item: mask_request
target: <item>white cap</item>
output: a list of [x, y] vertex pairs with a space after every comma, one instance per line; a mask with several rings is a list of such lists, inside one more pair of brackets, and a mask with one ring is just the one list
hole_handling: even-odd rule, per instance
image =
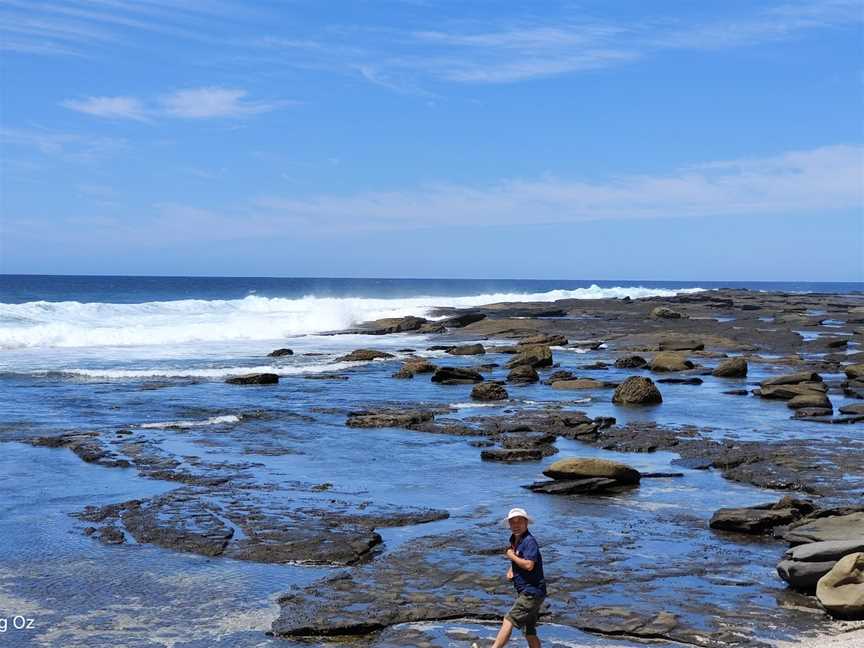
[[523, 508], [512, 508], [509, 512], [505, 521], [505, 523], [511, 519], [515, 517], [522, 517], [526, 518], [529, 523], [533, 523], [534, 521]]

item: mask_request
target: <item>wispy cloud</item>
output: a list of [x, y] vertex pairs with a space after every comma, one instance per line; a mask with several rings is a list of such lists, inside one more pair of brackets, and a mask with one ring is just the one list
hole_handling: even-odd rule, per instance
[[864, 167], [864, 147], [838, 145], [803, 151], [794, 151], [771, 157], [713, 162], [687, 167], [665, 175], [623, 176], [601, 183], [555, 178], [528, 180], [505, 180], [487, 186], [441, 185], [408, 191], [364, 193], [345, 197], [325, 195], [306, 200], [267, 197], [256, 200], [255, 207], [271, 212], [269, 217], [315, 228], [382, 229], [415, 228], [436, 225], [493, 225], [576, 222], [589, 220], [678, 217], [749, 216], [860, 208], [864, 200], [861, 174]]
[[60, 103], [63, 107], [96, 117], [112, 119], [129, 119], [139, 121], [149, 121], [161, 117], [192, 119], [237, 118], [268, 112], [299, 103], [294, 101], [284, 100], [266, 102], [245, 100], [249, 92], [241, 89], [211, 86], [206, 87], [183, 89], [162, 96], [153, 101], [147, 102], [134, 97], [90, 97], [82, 99], [67, 99]]
[[43, 155], [57, 157], [71, 161], [93, 161], [108, 157], [127, 147], [126, 140], [116, 138], [75, 133], [76, 134], [34, 129], [22, 129], [0, 128], [0, 143], [4, 147], [15, 147], [37, 151]]
[[60, 103], [63, 107], [97, 117], [113, 119], [130, 119], [140, 121], [148, 121], [147, 111], [139, 100], [133, 97], [121, 97], [91, 97], [80, 100], [69, 99]]

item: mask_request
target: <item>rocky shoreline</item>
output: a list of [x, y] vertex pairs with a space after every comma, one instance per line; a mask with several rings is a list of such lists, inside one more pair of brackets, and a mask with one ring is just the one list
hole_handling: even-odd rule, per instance
[[[385, 363], [391, 380], [403, 384], [400, 402], [370, 402], [306, 412], [311, 421], [322, 417], [353, 435], [378, 427], [452, 438], [476, 448], [478, 460], [514, 467], [562, 457], [533, 481], [518, 484], [529, 491], [587, 512], [597, 526], [595, 541], [585, 533], [554, 533], [544, 541], [551, 595], [543, 616], [546, 621], [601, 636], [712, 647], [767, 645], [782, 614], [781, 636], [794, 637], [813, 632], [839, 632], [849, 627], [819, 607], [812, 566], [785, 565], [780, 574], [806, 574], [765, 583], [754, 574], [779, 562], [818, 563], [821, 578], [844, 557], [864, 550], [857, 541], [864, 487], [864, 295], [788, 294], [722, 289], [667, 298], [576, 300], [531, 304], [498, 304], [366, 323], [343, 333], [383, 336], [424, 333], [432, 343], [429, 349], [391, 353], [367, 347], [336, 359], [361, 368]], [[447, 510], [367, 500], [324, 483], [263, 479], [255, 455], [293, 451], [282, 446], [253, 448], [248, 462], [210, 462], [177, 455], [138, 428], [25, 437], [32, 445], [69, 448], [84, 461], [110, 468], [134, 468], [142, 477], [177, 482], [177, 489], [156, 497], [85, 508], [79, 514], [83, 532], [106, 544], [143, 543], [220, 559], [341, 567], [342, 571], [279, 599], [281, 613], [270, 628], [273, 637], [332, 638], [355, 645], [437, 645], [410, 624], [466, 621], [492, 624], [506, 608], [512, 593], [500, 576], [502, 531], [494, 525], [497, 512], [481, 507], [454, 521]], [[626, 510], [621, 499], [646, 480], [687, 480], [682, 472], [643, 473], [578, 456], [579, 449], [625, 453], [674, 453], [672, 464], [684, 470], [715, 471], [727, 481], [790, 494], [788, 500], [714, 513], [710, 529], [703, 515]], [[668, 425], [651, 419], [671, 402], [666, 389], [689, 389], [696, 400], [706, 384], [721, 385], [729, 407], [777, 408], [780, 400], [788, 411], [788, 427], [815, 426], [822, 432], [795, 438], [746, 438], [703, 424]], [[470, 399], [498, 409], [473, 416], [457, 408], [410, 398], [417, 382], [470, 387]], [[796, 529], [835, 518], [844, 520], [846, 536], [814, 531], [807, 542], [847, 542], [827, 553], [785, 547]], [[379, 530], [443, 521], [457, 525], [388, 548]], [[230, 378], [236, 389], [273, 389], [280, 381], [274, 373]], [[524, 385], [541, 385], [558, 396], [540, 404], [516, 398]], [[600, 354], [594, 361], [566, 371], [557, 366], [563, 354]], [[649, 560], [657, 542], [678, 544], [661, 562]], [[746, 377], [755, 366], [771, 374], [756, 383]], [[612, 369], [633, 374], [613, 381], [605, 377]], [[291, 359], [291, 349], [276, 349], [274, 358]], [[609, 405], [600, 415], [591, 410], [600, 401]], [[353, 368], [331, 377], [350, 380]], [[665, 526], [662, 535], [652, 529], [660, 519]], [[606, 412], [619, 407], [625, 421]], [[572, 394], [576, 402], [561, 401], [560, 394]]]

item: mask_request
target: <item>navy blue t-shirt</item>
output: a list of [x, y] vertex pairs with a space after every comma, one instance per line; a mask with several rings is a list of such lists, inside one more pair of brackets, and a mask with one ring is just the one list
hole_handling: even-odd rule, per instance
[[513, 582], [517, 593], [525, 593], [534, 596], [546, 596], [546, 587], [541, 554], [537, 541], [527, 530], [514, 547], [515, 536], [511, 534], [510, 543], [518, 557], [535, 562], [533, 569], [529, 571], [523, 569], [511, 561], [514, 578]]

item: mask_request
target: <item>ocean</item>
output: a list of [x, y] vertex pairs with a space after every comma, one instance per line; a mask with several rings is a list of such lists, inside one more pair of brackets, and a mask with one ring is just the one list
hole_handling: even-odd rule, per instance
[[[825, 433], [814, 424], [789, 425], [787, 408], [742, 398], [731, 407], [720, 393], [731, 385], [706, 382], [695, 399], [691, 385], [664, 385], [664, 406], [655, 412], [620, 412], [606, 398], [578, 397], [537, 384], [518, 388], [507, 406], [472, 402], [468, 385], [441, 387], [426, 380], [394, 381], [392, 360], [351, 363], [338, 358], [352, 349], [373, 347], [405, 358], [410, 348], [435, 361], [445, 354], [427, 350], [431, 337], [412, 333], [383, 336], [327, 334], [372, 319], [410, 315], [428, 316], [434, 307], [467, 307], [490, 303], [663, 296], [727, 287], [790, 292], [860, 293], [864, 284], [581, 281], [0, 276], [0, 535], [5, 539], [0, 574], [0, 608], [35, 619], [35, 633], [0, 636], [1, 645], [89, 645], [286, 646], [311, 645], [266, 637], [280, 593], [335, 572], [329, 567], [212, 558], [131, 542], [111, 547], [86, 536], [74, 515], [85, 507], [156, 496], [177, 487], [176, 483], [143, 478], [134, 469], [87, 464], [64, 448], [33, 447], [24, 440], [64, 433], [132, 434], [191, 470], [203, 464], [242, 465], [253, 482], [278, 494], [304, 484], [329, 484], [334, 498], [446, 509], [449, 520], [381, 530], [387, 553], [427, 533], [453, 533], [475, 519], [526, 501], [539, 520], [537, 535], [551, 539], [558, 531], [541, 522], [561, 515], [561, 501], [526, 493], [520, 486], [538, 477], [535, 464], [502, 465], [479, 461], [478, 449], [460, 438], [395, 429], [349, 430], [344, 425], [347, 410], [408, 401], [451, 408], [457, 418], [539, 404], [586, 409], [592, 416], [616, 415], [620, 422], [654, 421], [666, 425], [697, 425], [745, 439], [794, 439]], [[682, 469], [686, 478], [676, 482], [650, 480], [634, 493], [609, 498], [591, 513], [599, 530], [615, 536], [620, 518], [653, 529], [640, 555], [707, 550], [720, 542], [697, 525], [683, 534], [672, 512], [706, 518], [718, 507], [756, 504], [780, 495], [726, 480], [714, 472], [674, 467], [672, 452], [624, 455], [560, 439], [561, 453], [618, 458], [647, 473]], [[738, 586], [704, 595], [720, 607], [759, 595], [755, 584], [770, 579], [776, 546], [737, 548], [751, 558]], [[562, 370], [610, 358], [605, 348], [556, 350]], [[275, 372], [282, 380], [273, 388], [248, 388], [225, 384], [225, 378], [252, 372]], [[600, 645], [596, 637], [573, 629], [553, 628], [545, 634], [567, 646]], [[760, 365], [732, 386], [746, 387], [776, 370]], [[444, 628], [428, 630], [446, 645], [466, 645], [446, 638]], [[279, 347], [291, 347], [293, 355], [273, 359], [266, 354]], [[668, 583], [683, 598], [693, 582]], [[610, 368], [603, 379], [619, 380], [628, 373]], [[475, 623], [467, 625], [484, 638], [493, 631]], [[477, 359], [451, 357], [447, 362], [467, 366]], [[637, 645], [622, 639], [602, 645]]]

